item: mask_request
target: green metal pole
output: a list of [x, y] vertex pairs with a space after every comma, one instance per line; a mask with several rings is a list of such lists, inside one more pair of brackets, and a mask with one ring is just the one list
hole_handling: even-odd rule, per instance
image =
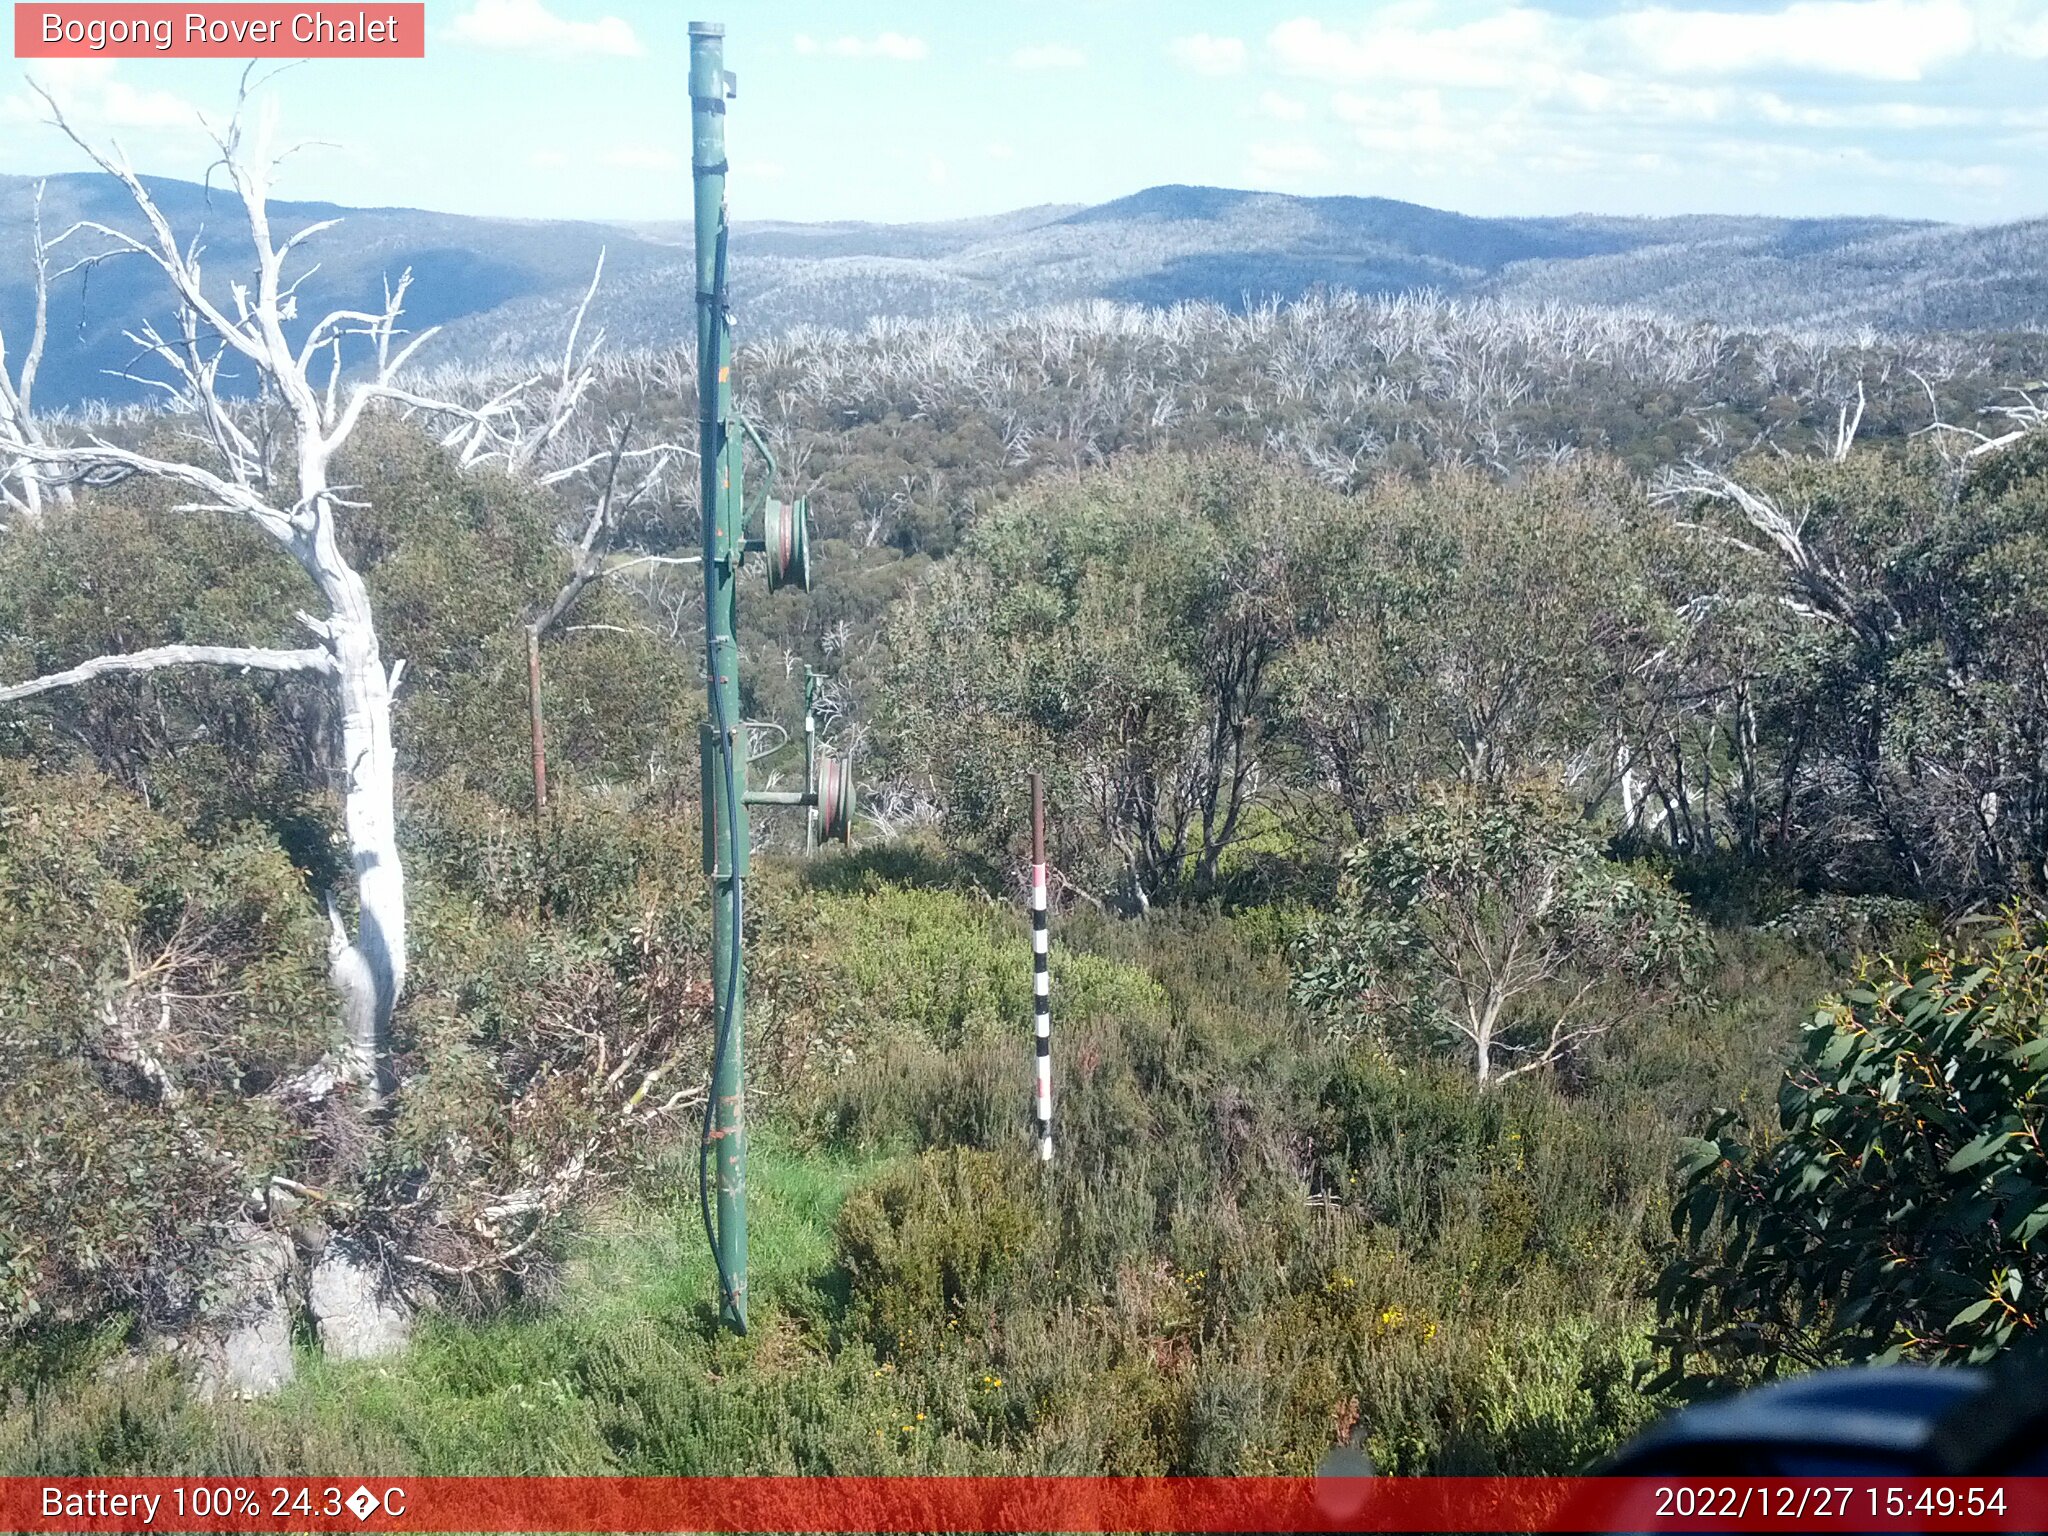
[[716, 1180], [714, 1249], [719, 1273], [722, 1317], [742, 1334], [747, 1328], [743, 1022], [744, 970], [741, 943], [742, 886], [749, 844], [746, 812], [734, 593], [743, 548], [736, 443], [731, 441], [731, 328], [727, 300], [725, 103], [733, 87], [723, 65], [723, 24], [690, 23], [692, 121], [703, 569], [705, 579], [708, 721], [702, 743], [706, 858], [714, 908], [713, 983], [715, 1042], [707, 1137]]

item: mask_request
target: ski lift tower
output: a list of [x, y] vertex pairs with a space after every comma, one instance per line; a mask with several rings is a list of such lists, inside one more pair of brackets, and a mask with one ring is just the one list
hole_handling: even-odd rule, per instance
[[810, 588], [807, 505], [802, 498], [786, 503], [763, 496], [759, 537], [750, 537], [742, 477], [748, 443], [764, 465], [764, 484], [772, 488], [776, 462], [759, 432], [735, 414], [733, 402], [725, 118], [736, 80], [723, 66], [724, 25], [695, 21], [689, 25], [692, 120], [702, 563], [705, 586], [708, 717], [700, 738], [704, 861], [713, 903], [713, 1039], [711, 1081], [699, 1167], [702, 1214], [718, 1271], [721, 1318], [741, 1334], [747, 1330], [747, 1250], [745, 1164], [743, 883], [749, 871], [749, 805], [804, 807], [811, 812], [807, 845], [848, 840], [855, 800], [849, 762], [817, 753], [813, 717], [816, 677], [807, 673], [804, 788], [785, 791], [747, 789], [748, 734], [742, 716], [736, 617], [737, 580], [748, 555], [763, 556], [768, 589]]

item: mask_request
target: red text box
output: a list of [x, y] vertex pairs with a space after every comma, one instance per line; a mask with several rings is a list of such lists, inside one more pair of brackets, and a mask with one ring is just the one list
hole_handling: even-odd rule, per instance
[[374, 0], [369, 3], [242, 3], [154, 4], [75, 0], [71, 3], [25, 3], [14, 4], [14, 51], [17, 58], [309, 58], [332, 57], [423, 58], [425, 53], [425, 6], [422, 0]]

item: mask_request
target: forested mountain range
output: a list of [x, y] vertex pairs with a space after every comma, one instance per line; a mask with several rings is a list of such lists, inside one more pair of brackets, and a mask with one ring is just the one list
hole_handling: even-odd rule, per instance
[[[2029, 328], [2048, 305], [2048, 220], [1971, 228], [1870, 218], [1477, 218], [1381, 198], [1313, 197], [1164, 185], [1097, 206], [1050, 205], [984, 218], [925, 224], [740, 222], [734, 240], [736, 302], [753, 335], [809, 325], [855, 328], [876, 316], [990, 315], [1097, 297], [1156, 306], [1203, 300], [1234, 308], [1329, 287], [1379, 294], [1428, 289], [1446, 296], [1635, 307], [1732, 326], [1970, 330]], [[280, 203], [272, 211], [280, 225], [340, 219], [311, 249], [321, 265], [300, 295], [305, 308], [375, 299], [385, 279], [411, 268], [410, 319], [445, 326], [435, 357], [464, 367], [515, 362], [553, 346], [603, 250], [606, 276], [595, 314], [617, 348], [657, 347], [683, 339], [692, 313], [687, 224], [486, 219], [399, 209]], [[117, 258], [61, 278], [52, 301], [52, 335], [39, 386], [44, 407], [142, 399], [148, 387], [122, 375], [135, 349], [123, 335], [149, 308], [152, 272]], [[27, 257], [36, 182], [0, 176], [0, 331], [24, 337], [33, 295]], [[240, 211], [230, 194], [190, 183], [155, 179], [148, 184], [176, 225], [206, 227], [223, 275], [239, 265]], [[103, 175], [49, 177], [42, 224], [52, 236], [79, 221], [132, 222], [123, 191]], [[61, 266], [108, 244], [86, 231], [59, 252]]]

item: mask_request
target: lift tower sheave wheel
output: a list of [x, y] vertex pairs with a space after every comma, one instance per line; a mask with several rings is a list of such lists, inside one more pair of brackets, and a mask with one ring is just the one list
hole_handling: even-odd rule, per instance
[[762, 543], [766, 561], [766, 582], [771, 593], [792, 586], [807, 593], [812, 587], [809, 558], [807, 503], [800, 498], [791, 504], [770, 499], [764, 506]]
[[822, 756], [818, 762], [817, 815], [817, 837], [819, 841], [837, 841], [848, 847], [855, 804], [854, 789], [850, 761], [834, 756]]

